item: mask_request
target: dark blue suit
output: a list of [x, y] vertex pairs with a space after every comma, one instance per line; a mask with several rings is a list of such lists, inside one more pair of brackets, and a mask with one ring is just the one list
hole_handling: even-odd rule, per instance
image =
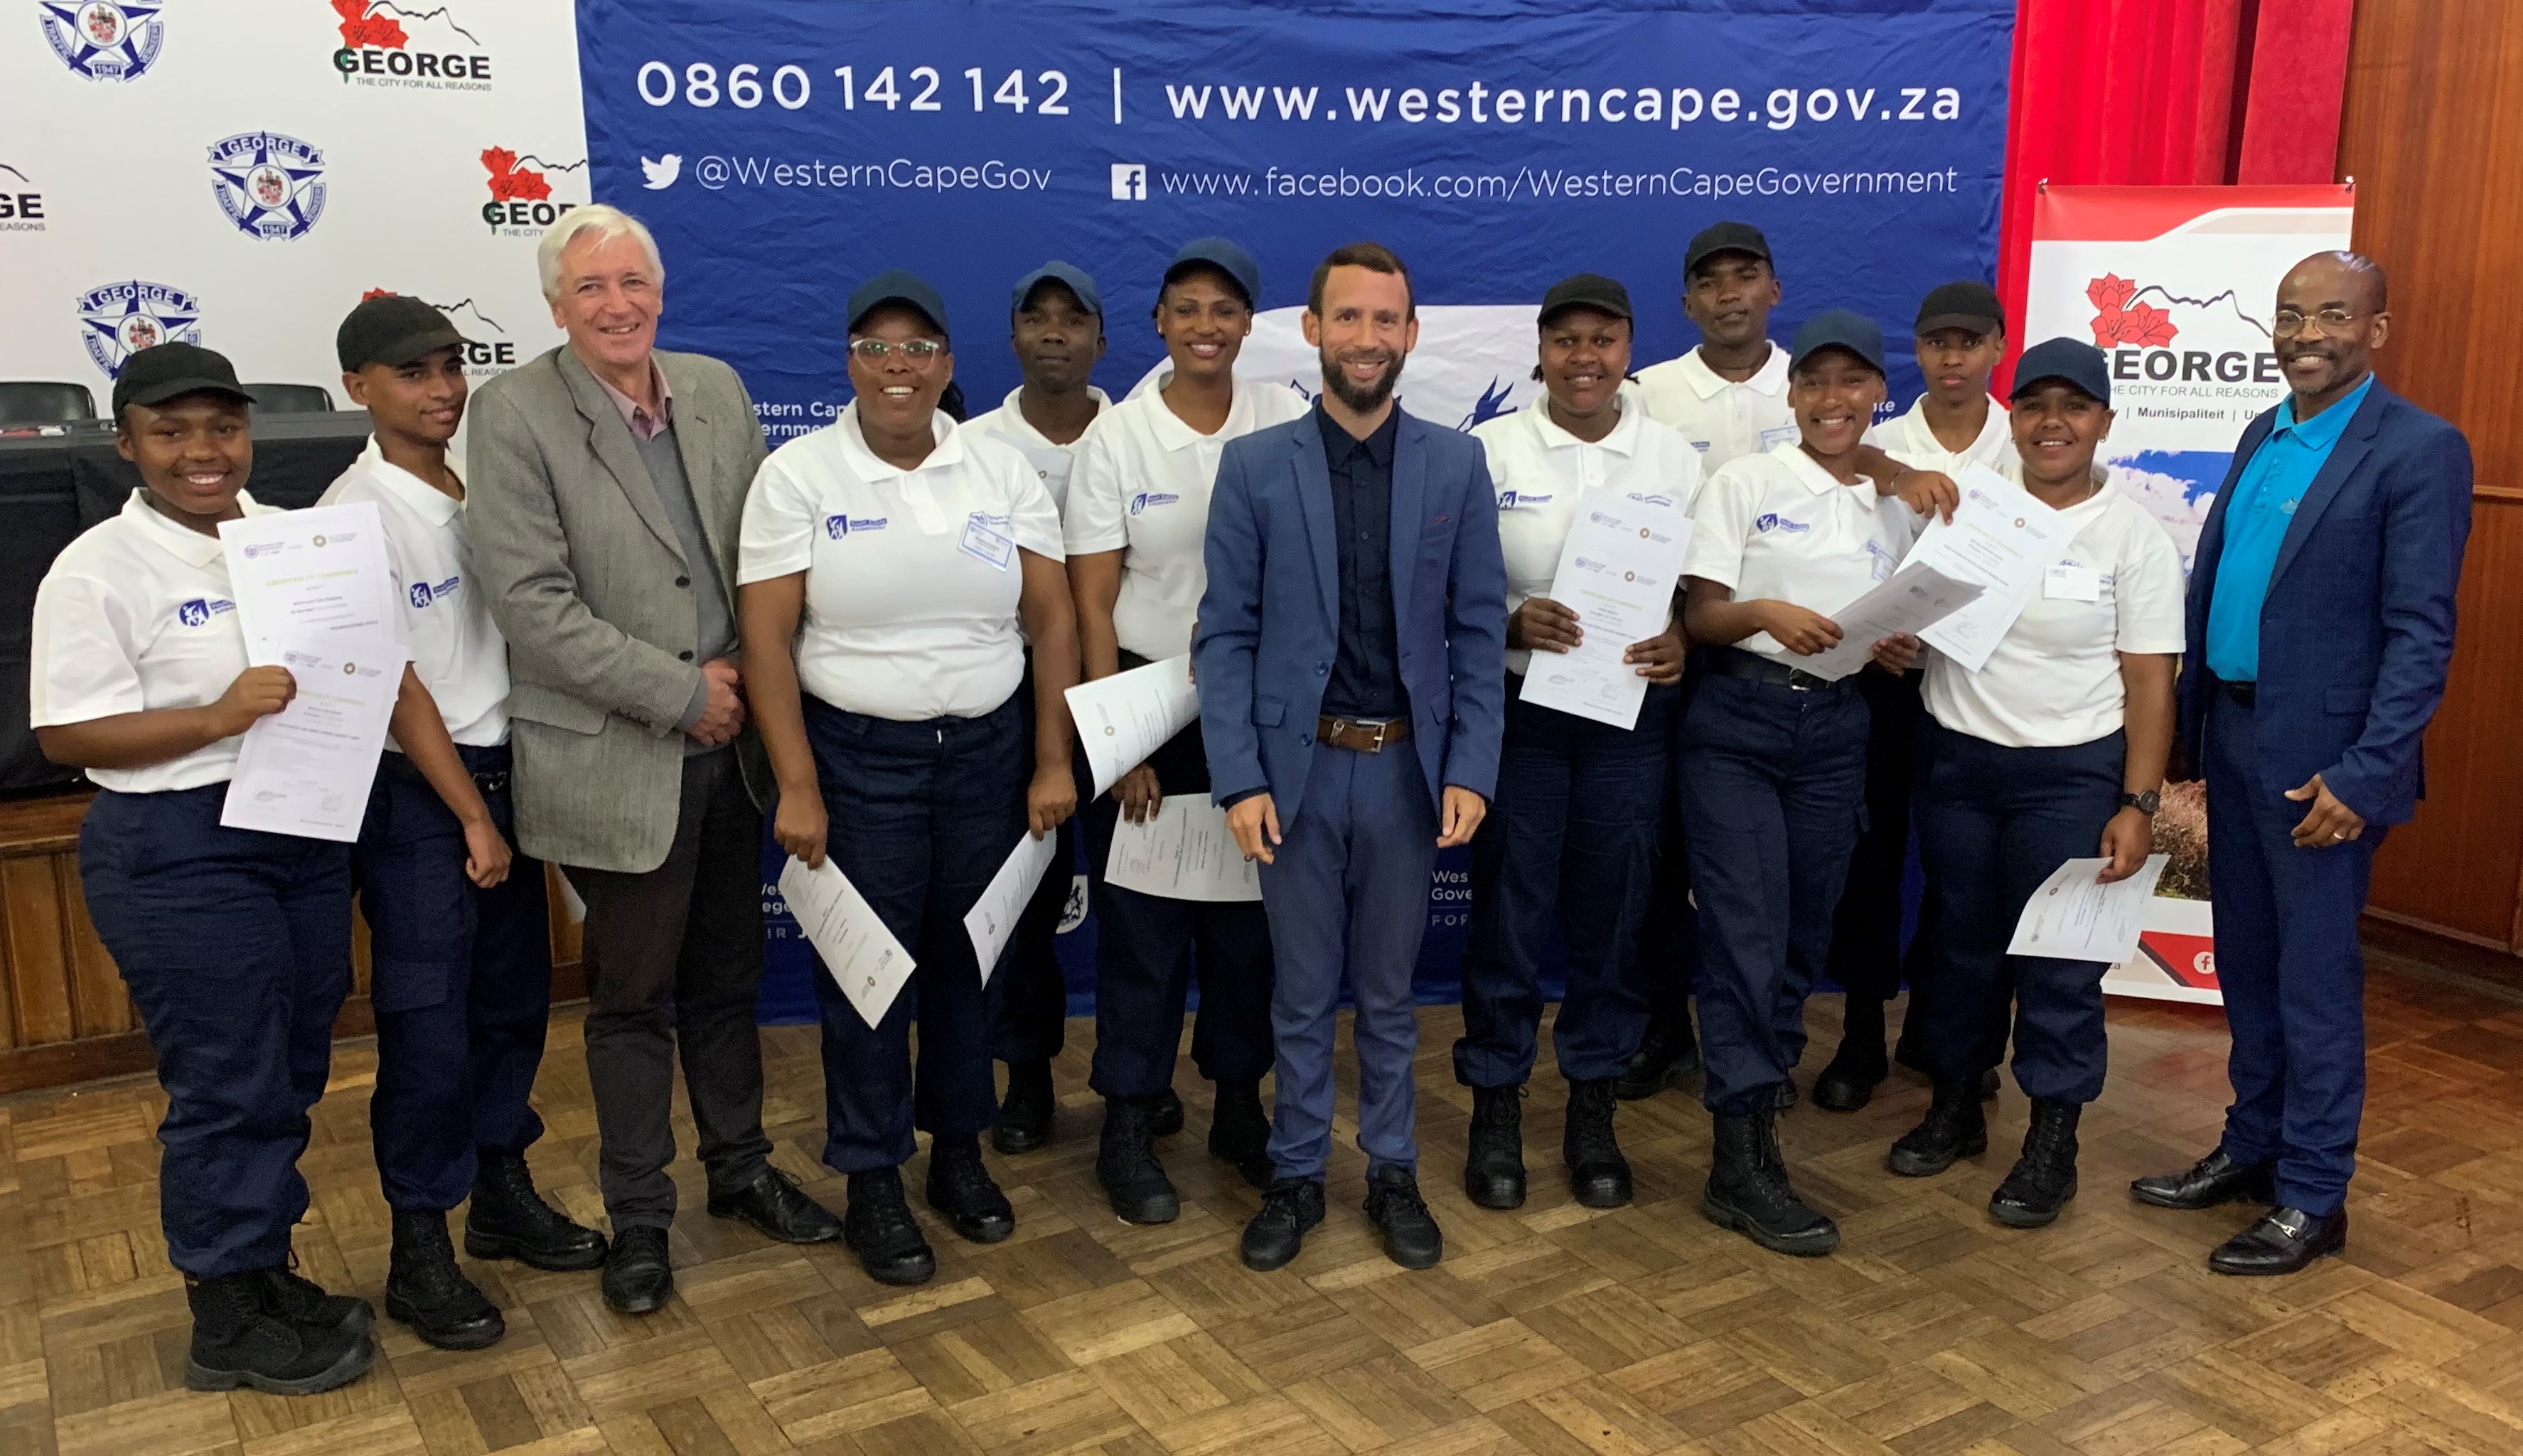
[[1270, 1151], [1281, 1177], [1320, 1177], [1329, 1153], [1334, 1015], [1345, 970], [1355, 989], [1361, 1084], [1360, 1144], [1372, 1162], [1415, 1169], [1411, 1069], [1416, 1026], [1409, 983], [1427, 917], [1427, 892], [1444, 785], [1493, 796], [1503, 726], [1505, 585], [1493, 490], [1480, 445], [1467, 436], [1402, 414], [1392, 460], [1389, 565], [1400, 673], [1409, 705], [1411, 737], [1372, 755], [1316, 744], [1315, 729], [1338, 648], [1340, 571], [1331, 487], [1317, 413], [1230, 442], [1218, 466], [1206, 538], [1207, 582], [1193, 646], [1214, 799], [1222, 805], [1259, 790], [1272, 794], [1284, 839], [1261, 876], [1275, 951], [1276, 1106]]
[[[2352, 1172], [2364, 1085], [2361, 953], [2356, 933], [2374, 852], [2387, 826], [2407, 822], [2422, 791], [2421, 734], [2441, 699], [2453, 639], [2455, 595], [2469, 524], [2472, 470], [2468, 444], [2454, 428], [2377, 385], [2360, 403], [2288, 522], [2259, 618], [2259, 677], [2248, 705], [2208, 671], [2207, 628], [2232, 489], [2276, 423], [2274, 408], [2247, 428], [2201, 536], [2188, 597], [2186, 669], [2179, 681], [2179, 728], [2207, 780], [2217, 970], [2233, 1039], [2228, 1069], [2236, 1099], [2228, 1113], [2222, 1148], [2238, 1163], [2276, 1162], [2277, 1203], [2324, 1216], [2340, 1207]], [[2315, 775], [2368, 825], [2359, 840], [2300, 850], [2289, 835], [2311, 807], [2283, 797]]]

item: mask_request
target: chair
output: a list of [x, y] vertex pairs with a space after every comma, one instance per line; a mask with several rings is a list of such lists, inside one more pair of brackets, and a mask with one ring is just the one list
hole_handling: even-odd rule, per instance
[[336, 407], [330, 392], [321, 386], [273, 383], [249, 383], [245, 387], [256, 399], [258, 408], [266, 413], [332, 413]]
[[85, 385], [64, 382], [0, 382], [0, 424], [54, 424], [96, 419], [97, 414], [94, 397]]

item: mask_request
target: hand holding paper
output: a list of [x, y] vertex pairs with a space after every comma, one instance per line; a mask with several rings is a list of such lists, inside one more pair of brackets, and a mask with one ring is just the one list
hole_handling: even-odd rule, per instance
[[373, 502], [359, 501], [342, 505], [262, 513], [220, 523], [218, 531], [250, 661], [260, 666], [279, 663], [284, 634], [295, 643], [335, 634], [399, 641], [397, 603], [378, 508]]
[[1983, 466], [1973, 465], [1963, 471], [1962, 501], [1949, 520], [1929, 523], [1903, 563], [1928, 566], [1957, 581], [1976, 584], [1983, 588], [1978, 598], [1919, 633], [1922, 639], [1973, 673], [1978, 672], [2039, 587], [2045, 570], [2068, 547], [2073, 532], [2061, 514]]
[[1537, 654], [1528, 666], [1521, 699], [1623, 728], [1635, 728], [1648, 681], [1627, 658], [1629, 647], [1666, 633], [1693, 523], [1674, 505], [1621, 497], [1592, 500], [1566, 537], [1549, 598], [1574, 613], [1580, 628], [1577, 644], [1564, 652]]
[[1891, 577], [1831, 616], [1841, 631], [1841, 640], [1825, 651], [1792, 661], [1792, 666], [1817, 677], [1835, 681], [1863, 668], [1872, 657], [1876, 641], [1903, 633], [1925, 635], [1927, 630], [1979, 597], [1984, 589], [1979, 584], [1959, 582], [1925, 564], [1906, 564]]
[[2010, 955], [2119, 964], [2137, 954], [2146, 904], [2168, 863], [2168, 855], [2151, 855], [2143, 868], [2126, 879], [2105, 883], [2098, 877], [2110, 861], [2099, 858], [2069, 859], [2041, 884], [2027, 901], [2009, 948]]
[[402, 680], [406, 654], [399, 643], [368, 638], [316, 637], [283, 648], [279, 665], [295, 680], [296, 689], [279, 711], [257, 718], [244, 733], [235, 770], [222, 803], [222, 825], [345, 842], [357, 841]]
[[1167, 799], [1144, 825], [1122, 822], [1116, 827], [1105, 875], [1109, 884], [1163, 898], [1210, 902], [1252, 902], [1261, 899], [1259, 866], [1243, 857], [1227, 824], [1226, 814], [1199, 795]]
[[1028, 833], [1019, 843], [963, 919], [976, 957], [981, 983], [987, 983], [1028, 901], [1054, 858], [1060, 840], [1048, 833], [1037, 838]]
[[1071, 687], [1066, 692], [1078, 737], [1093, 775], [1093, 796], [1102, 796], [1126, 773], [1140, 764], [1198, 717], [1198, 699], [1191, 681], [1191, 658], [1186, 654]]
[[829, 860], [813, 869], [792, 857], [784, 866], [778, 882], [783, 899], [836, 985], [871, 1029], [879, 1025], [916, 966], [913, 958], [840, 869]]

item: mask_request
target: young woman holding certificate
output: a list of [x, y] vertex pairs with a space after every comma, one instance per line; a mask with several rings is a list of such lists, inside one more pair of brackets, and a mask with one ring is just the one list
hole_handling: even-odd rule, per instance
[[1623, 402], [1635, 316], [1625, 287], [1611, 278], [1580, 273], [1547, 291], [1539, 317], [1539, 366], [1545, 399], [1477, 427], [1496, 491], [1508, 587], [1506, 715], [1497, 794], [1472, 843], [1473, 921], [1462, 967], [1464, 1033], [1453, 1048], [1455, 1077], [1474, 1092], [1464, 1187], [1473, 1203], [1506, 1210], [1526, 1201], [1520, 1107], [1537, 1051], [1541, 963], [1552, 929], [1565, 934], [1568, 985], [1554, 1032], [1558, 1067], [1570, 1086], [1561, 1149], [1576, 1198], [1588, 1207], [1619, 1207], [1632, 1199], [1632, 1173], [1615, 1138], [1613, 1085], [1640, 1045], [1649, 1010], [1639, 963], [1641, 928], [1650, 896], [1668, 768], [1681, 708], [1685, 644], [1677, 620], [1647, 639], [1618, 645], [1622, 665], [1647, 683], [1633, 725], [1623, 726], [1522, 700], [1528, 671], [1585, 643], [1590, 623], [1550, 592], [1571, 529], [1593, 504], [1651, 501], [1685, 517], [1700, 488], [1699, 455], [1680, 433]]
[[2144, 866], [2173, 729], [2173, 681], [2183, 642], [2184, 579], [2177, 549], [2151, 512], [2097, 472], [2093, 455], [2113, 423], [2106, 355], [2078, 340], [2055, 339], [2026, 350], [2017, 368], [2010, 423], [2026, 492], [2063, 516], [2071, 543], [1976, 673], [1936, 652], [1928, 653], [1916, 815], [1936, 918], [1934, 985], [1916, 1032], [1933, 1079], [1933, 1101], [1925, 1120], [1891, 1147], [1893, 1172], [1927, 1177], [1987, 1148], [1979, 1082], [2006, 1055], [2012, 1005], [2013, 1072], [2032, 1106], [2021, 1159], [1989, 1198], [1990, 1217], [2018, 1228], [2050, 1224], [2076, 1189], [2077, 1117], [2104, 1087], [2107, 1054], [2100, 963], [2010, 956], [2007, 949], [2027, 899], [2067, 860], [2101, 855], [2103, 880], [2124, 879]]

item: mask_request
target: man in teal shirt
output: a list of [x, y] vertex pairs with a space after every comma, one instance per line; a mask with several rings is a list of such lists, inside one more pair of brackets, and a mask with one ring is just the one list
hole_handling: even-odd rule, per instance
[[2215, 569], [2207, 629], [2208, 669], [2221, 681], [2251, 683], [2258, 681], [2261, 615], [2268, 585], [2287, 528], [2308, 489], [2332, 454], [2347, 426], [2373, 388], [2374, 378], [2369, 372], [2353, 389], [2307, 419], [2298, 419], [2299, 399], [2291, 396], [2279, 405], [2272, 433], [2246, 464], [2226, 505], [2223, 551]]

